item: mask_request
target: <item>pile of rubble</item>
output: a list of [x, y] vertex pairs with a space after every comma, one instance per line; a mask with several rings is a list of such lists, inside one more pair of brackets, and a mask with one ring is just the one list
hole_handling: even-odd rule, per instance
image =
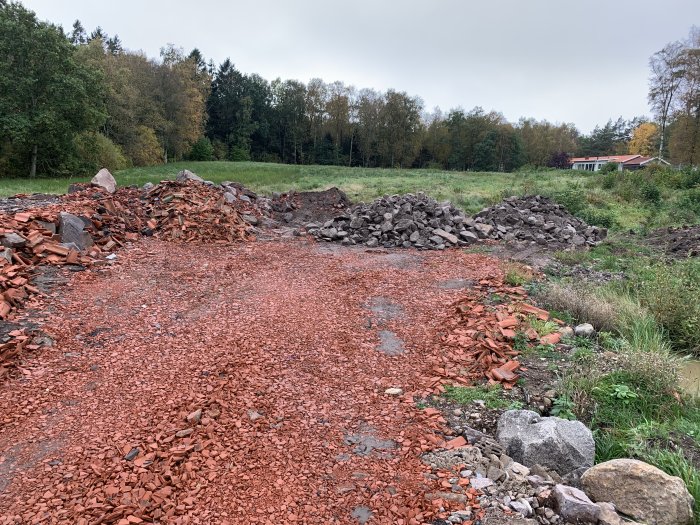
[[[525, 410], [510, 410], [503, 413], [498, 422], [497, 440], [471, 429], [445, 443], [442, 449], [423, 454], [422, 459], [444, 482], [444, 491], [433, 495], [447, 501], [459, 501], [466, 507], [453, 512], [447, 523], [470, 523], [475, 509], [496, 509], [510, 515], [513, 523], [616, 525], [627, 523], [658, 523], [691, 524], [693, 499], [681, 479], [667, 474], [652, 465], [632, 459], [618, 459], [594, 465], [595, 445], [592, 433], [583, 423], [554, 417], [541, 417], [537, 413]], [[481, 492], [476, 505], [463, 495], [469, 488]]]
[[[442, 339], [445, 348], [450, 349], [449, 355], [454, 356], [454, 369], [460, 372], [461, 378], [469, 378], [470, 382], [486, 379], [492, 384], [500, 383], [507, 389], [511, 389], [519, 377], [517, 371], [521, 363], [515, 359], [520, 353], [512, 347], [513, 341], [519, 336], [536, 343], [545, 345], [556, 344], [561, 340], [561, 334], [557, 332], [541, 337], [531, 326], [531, 320], [550, 321], [563, 326], [563, 321], [552, 318], [548, 312], [525, 302], [526, 292], [520, 287], [509, 287], [499, 280], [495, 278], [481, 282], [474, 286], [474, 293], [467, 294], [453, 305], [456, 314], [445, 323], [445, 334]], [[487, 296], [496, 294], [503, 299], [508, 297], [508, 302], [487, 307], [483, 305]], [[459, 363], [468, 364], [467, 368]]]
[[[128, 242], [137, 241], [141, 235], [152, 235], [166, 240], [187, 242], [198, 241], [226, 243], [250, 239], [251, 224], [256, 224], [265, 207], [266, 202], [241, 186], [230, 183], [218, 186], [203, 181], [190, 172], [181, 172], [177, 182], [165, 181], [157, 185], [147, 184], [141, 189], [116, 187], [116, 182], [107, 170], [101, 170], [93, 179], [91, 185], [73, 185], [70, 192], [55, 202], [49, 201], [36, 208], [15, 207], [18, 211], [11, 213], [0, 212], [0, 320], [6, 320], [33, 298], [40, 295], [40, 290], [31, 283], [40, 266], [72, 266], [82, 268], [117, 257], [112, 253]], [[4, 365], [26, 348], [31, 349], [31, 337], [22, 330], [9, 330], [0, 341], [0, 376]]]
[[464, 245], [478, 238], [464, 229], [465, 216], [449, 202], [440, 203], [422, 193], [382, 197], [368, 204], [360, 204], [350, 209], [347, 214], [339, 215], [323, 224], [311, 223], [306, 226], [307, 230], [318, 239], [326, 241], [337, 241], [347, 245], [363, 244], [369, 247], [413, 247], [421, 249], [442, 249], [457, 245]]
[[363, 244], [369, 247], [413, 247], [421, 249], [443, 249], [453, 246], [462, 246], [488, 239], [525, 242], [556, 247], [579, 246], [593, 246], [605, 238], [607, 231], [603, 228], [591, 226], [567, 212], [565, 208], [542, 196], [511, 197], [492, 207], [483, 210], [473, 217], [467, 217], [449, 202], [440, 203], [422, 193], [382, 197], [368, 204], [360, 204], [322, 224], [314, 223], [307, 224], [306, 229], [319, 240], [340, 242], [347, 245]]
[[606, 229], [588, 225], [582, 220], [572, 215], [561, 205], [555, 203], [546, 197], [536, 195], [523, 197], [508, 197], [498, 204], [483, 210], [465, 222], [466, 230], [483, 239], [487, 238], [496, 240], [533, 242], [541, 245], [565, 247], [570, 246], [594, 246], [608, 235]]
[[146, 202], [147, 228], [145, 232], [167, 240], [189, 242], [205, 240], [209, 242], [231, 242], [248, 239], [250, 226], [244, 219], [236, 203], [242, 203], [243, 207], [254, 217], [253, 207], [238, 199], [230, 191], [222, 192], [218, 188], [191, 181], [180, 182], [164, 181], [147, 191], [143, 197]]

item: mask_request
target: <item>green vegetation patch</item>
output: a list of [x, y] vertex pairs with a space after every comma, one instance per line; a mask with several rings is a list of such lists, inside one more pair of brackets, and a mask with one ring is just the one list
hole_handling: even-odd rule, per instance
[[470, 405], [479, 400], [483, 401], [486, 408], [497, 410], [500, 409], [516, 409], [522, 407], [522, 403], [517, 401], [507, 399], [503, 397], [503, 391], [500, 385], [484, 386], [464, 387], [446, 386], [445, 397], [450, 400], [463, 405]]

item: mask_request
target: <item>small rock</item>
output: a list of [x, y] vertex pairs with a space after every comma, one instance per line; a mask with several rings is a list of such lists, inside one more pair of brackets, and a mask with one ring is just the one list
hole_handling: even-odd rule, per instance
[[591, 501], [584, 492], [575, 488], [559, 484], [555, 486], [553, 494], [556, 502], [557, 513], [563, 518], [574, 523], [587, 523], [596, 524], [600, 511], [600, 507]]
[[129, 461], [133, 461], [139, 455], [140, 451], [139, 447], [134, 447], [124, 456], [124, 460]]
[[253, 215], [247, 214], [242, 214], [242, 219], [247, 223], [254, 226], [258, 224], [258, 218]]
[[484, 477], [479, 477], [475, 478], [470, 478], [470, 486], [476, 490], [482, 490], [493, 485], [494, 485], [494, 481], [488, 478]]
[[197, 409], [189, 414], [186, 418], [187, 422], [191, 423], [192, 424], [198, 424], [200, 421], [202, 417], [202, 409]]
[[390, 396], [399, 396], [403, 395], [403, 390], [400, 388], [389, 388], [384, 391], [384, 393]]
[[190, 428], [182, 430], [181, 430], [176, 433], [176, 437], [178, 438], [182, 438], [186, 437], [190, 435], [194, 432], [194, 428]]
[[584, 324], [577, 325], [574, 330], [575, 335], [579, 337], [593, 337], [596, 333], [594, 328], [591, 324], [587, 323], [582, 323]]
[[562, 339], [566, 339], [571, 338], [575, 335], [575, 333], [574, 329], [568, 326], [564, 327], [562, 327], [559, 331], [560, 334]]
[[528, 517], [533, 516], [534, 512], [530, 503], [526, 500], [521, 498], [516, 501], [512, 501], [508, 504], [513, 510], [519, 513], [524, 517]]
[[155, 187], [154, 183], [148, 182], [142, 186], [142, 191], [149, 191]]
[[515, 461], [529, 467], [538, 464], [564, 475], [582, 466], [588, 467], [593, 465], [595, 453], [595, 446], [592, 433], [583, 423], [554, 417], [542, 417], [535, 412], [524, 410], [510, 410], [503, 413], [499, 419], [497, 429], [497, 437], [505, 452]]
[[255, 410], [248, 410], [247, 414], [250, 420], [254, 422], [255, 421], [264, 417], [264, 416]]
[[6, 233], [0, 237], [0, 244], [8, 248], [20, 248], [25, 246], [27, 242], [25, 238], [18, 234], [13, 232], [9, 232], [11, 233]]

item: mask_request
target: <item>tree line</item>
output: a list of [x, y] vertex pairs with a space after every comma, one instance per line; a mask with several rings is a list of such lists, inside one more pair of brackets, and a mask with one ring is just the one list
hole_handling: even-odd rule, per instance
[[[689, 110], [690, 83], [678, 82], [659, 126], [643, 118], [611, 120], [584, 136], [573, 125], [526, 119], [511, 124], [501, 113], [480, 108], [427, 111], [421, 98], [393, 89], [383, 92], [315, 78], [306, 83], [295, 80], [271, 80], [239, 71], [228, 58], [218, 66], [195, 49], [188, 53], [170, 44], [163, 48], [158, 59], [125, 49], [118, 36], [110, 36], [100, 27], [88, 33], [78, 20], [67, 34], [59, 26], [38, 20], [35, 14], [18, 3], [0, 0], [0, 176], [85, 174], [106, 166], [111, 169], [166, 163], [173, 160], [239, 160], [374, 167], [423, 167], [455, 170], [510, 171], [525, 166], [567, 168], [570, 155], [651, 154], [658, 149], [683, 163], [696, 158], [679, 153], [693, 136], [698, 109]], [[656, 95], [649, 95], [656, 110]], [[667, 134], [671, 139], [660, 145]]]

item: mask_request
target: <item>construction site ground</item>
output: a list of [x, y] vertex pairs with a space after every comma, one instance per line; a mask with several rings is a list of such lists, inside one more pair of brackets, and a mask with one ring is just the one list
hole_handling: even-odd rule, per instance
[[[0, 409], [0, 487], [0, 523], [184, 523], [219, 524], [346, 523], [418, 524], [435, 522], [452, 503], [431, 496], [446, 480], [434, 477], [420, 459], [421, 453], [439, 447], [445, 422], [436, 411], [415, 402], [433, 392], [448, 361], [441, 339], [455, 302], [469, 295], [473, 284], [503, 280], [498, 260], [462, 251], [428, 252], [340, 247], [300, 237], [229, 245], [183, 244], [150, 238], [125, 246], [112, 265], [74, 274], [44, 298], [34, 320], [57, 343], [26, 355], [13, 377], [4, 381]], [[387, 395], [388, 388], [401, 388], [402, 395]], [[475, 498], [474, 489], [465, 488], [466, 498]]]

